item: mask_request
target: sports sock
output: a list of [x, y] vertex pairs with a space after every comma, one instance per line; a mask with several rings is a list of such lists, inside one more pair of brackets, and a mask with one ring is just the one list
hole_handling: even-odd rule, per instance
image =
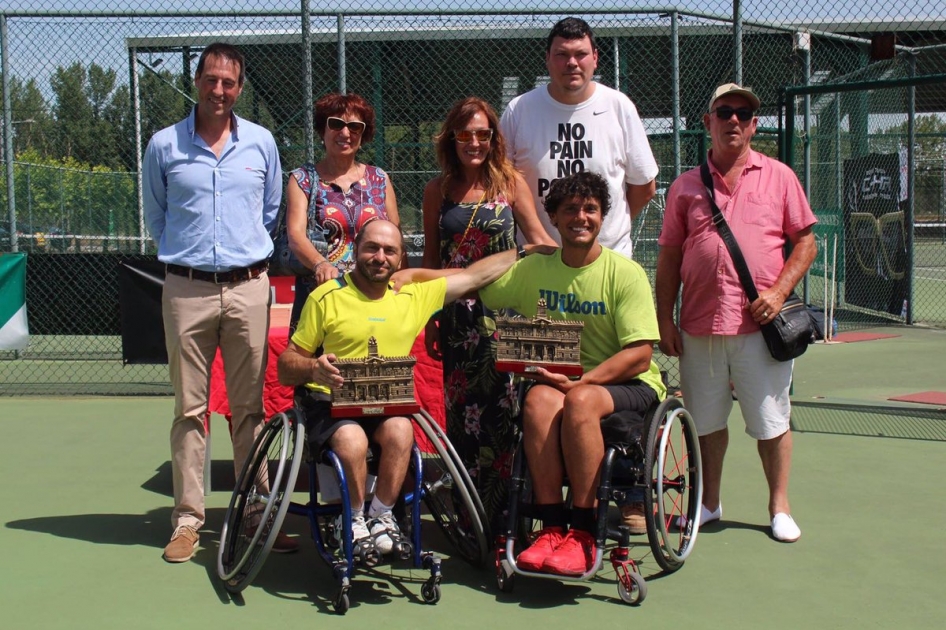
[[566, 523], [565, 512], [563, 503], [558, 503], [554, 504], [537, 504], [534, 506], [537, 518], [542, 521], [544, 527], [564, 527]]
[[368, 518], [375, 518], [381, 515], [383, 512], [392, 510], [393, 506], [387, 506], [380, 501], [376, 495], [372, 499], [368, 512]]
[[584, 531], [590, 534], [593, 534], [595, 527], [595, 512], [594, 508], [576, 508], [572, 507], [572, 528]]

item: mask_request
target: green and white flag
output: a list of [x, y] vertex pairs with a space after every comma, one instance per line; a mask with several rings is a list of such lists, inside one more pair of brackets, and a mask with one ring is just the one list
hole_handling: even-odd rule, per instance
[[0, 350], [21, 350], [27, 347], [29, 334], [28, 330], [25, 294], [26, 274], [26, 255], [22, 253], [0, 254]]

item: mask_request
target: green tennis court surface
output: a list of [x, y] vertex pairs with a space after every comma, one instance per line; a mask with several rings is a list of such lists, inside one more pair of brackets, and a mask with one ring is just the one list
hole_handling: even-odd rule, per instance
[[[660, 577], [644, 543], [633, 551], [649, 581], [648, 599], [636, 609], [619, 602], [610, 567], [591, 583], [568, 584], [520, 579], [512, 595], [498, 595], [491, 570], [478, 572], [449, 557], [444, 560], [443, 598], [435, 607], [421, 603], [419, 591], [426, 572], [382, 567], [376, 573], [356, 575], [349, 615], [339, 618], [330, 611], [335, 584], [316, 553], [303, 518], [287, 516], [287, 533], [305, 538], [301, 554], [270, 557], [259, 576], [240, 598], [231, 599], [215, 579], [216, 540], [234, 478], [222, 419], [215, 418], [213, 493], [208, 499], [208, 522], [195, 560], [183, 565], [167, 565], [160, 556], [170, 532], [171, 487], [167, 437], [173, 401], [169, 398], [8, 398], [0, 400], [4, 437], [0, 445], [6, 480], [0, 487], [3, 527], [0, 532], [0, 626], [7, 628], [285, 628], [289, 627], [460, 628], [756, 628], [941, 628], [946, 609], [941, 593], [946, 545], [941, 529], [946, 518], [943, 484], [946, 456], [946, 421], [940, 408], [889, 402], [888, 398], [905, 393], [942, 389], [946, 332], [901, 328], [896, 338], [812, 348], [796, 365], [795, 455], [792, 480], [793, 513], [804, 534], [793, 546], [775, 542], [768, 537], [765, 484], [753, 442], [742, 433], [738, 408], [731, 419], [731, 447], [724, 474], [724, 520], [701, 531], [693, 554], [678, 573]], [[430, 523], [428, 545], [449, 556], [449, 549]]]

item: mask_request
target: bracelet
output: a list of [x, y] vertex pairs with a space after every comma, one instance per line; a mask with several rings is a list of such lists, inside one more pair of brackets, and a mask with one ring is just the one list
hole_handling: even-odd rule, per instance
[[326, 259], [317, 263], [312, 269], [313, 273], [315, 273], [321, 264], [332, 264]]
[[518, 259], [522, 259], [526, 257], [527, 254], [525, 246], [518, 248], [517, 257]]

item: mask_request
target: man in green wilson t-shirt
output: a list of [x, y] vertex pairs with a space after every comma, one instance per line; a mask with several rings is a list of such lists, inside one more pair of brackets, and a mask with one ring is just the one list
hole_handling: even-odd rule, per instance
[[[492, 284], [479, 291], [483, 302], [490, 308], [510, 307], [527, 316], [535, 315], [538, 299], [545, 299], [548, 317], [584, 321], [581, 342], [582, 376], [576, 380], [541, 369], [526, 376], [536, 381], [526, 394], [523, 406], [523, 443], [531, 475], [537, 514], [544, 526], [534, 544], [520, 554], [516, 562], [522, 569], [575, 576], [587, 573], [593, 568], [596, 488], [596, 477], [605, 452], [600, 421], [615, 411], [634, 410], [642, 415], [667, 393], [651, 353], [659, 335], [650, 284], [641, 266], [601, 245], [597, 238], [610, 203], [606, 180], [593, 172], [583, 172], [554, 181], [544, 203], [552, 224], [561, 234], [562, 248], [559, 254], [523, 259]], [[563, 476], [567, 471], [573, 499], [571, 528], [565, 533], [566, 516], [562, 499]]]
[[[372, 545], [384, 554], [393, 550], [401, 534], [391, 512], [407, 472], [413, 440], [411, 421], [405, 417], [370, 419], [337, 419], [330, 417], [330, 392], [345, 382], [334, 362], [338, 359], [367, 357], [368, 336], [377, 338], [379, 350], [387, 356], [407, 356], [414, 341], [432, 314], [440, 310], [442, 306], [497, 279], [515, 262], [517, 253], [511, 250], [487, 257], [454, 275], [404, 287], [396, 293], [388, 282], [402, 259], [404, 243], [398, 226], [381, 219], [369, 222], [357, 234], [354, 242], [355, 270], [319, 286], [306, 300], [298, 327], [277, 365], [280, 383], [297, 386], [296, 402], [306, 417], [308, 439], [317, 450], [328, 445], [340, 459], [346, 475], [352, 514], [352, 536], [357, 549]], [[381, 448], [375, 495], [365, 514], [367, 469], [366, 460], [369, 438]], [[556, 251], [550, 246], [528, 246], [526, 253]]]

